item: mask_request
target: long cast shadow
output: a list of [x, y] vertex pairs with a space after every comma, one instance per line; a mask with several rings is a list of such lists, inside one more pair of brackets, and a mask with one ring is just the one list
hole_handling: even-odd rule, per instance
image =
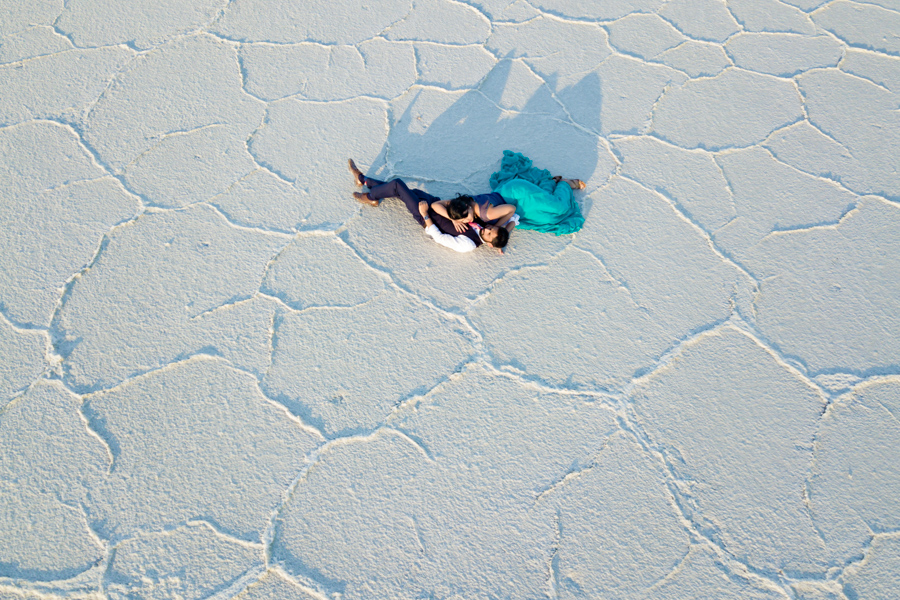
[[[420, 182], [431, 193], [443, 197], [464, 193], [485, 193], [490, 191], [489, 175], [498, 169], [503, 150], [518, 151], [530, 157], [536, 167], [548, 169], [555, 175], [586, 180], [594, 174], [599, 162], [599, 135], [591, 126], [599, 123], [602, 98], [599, 75], [591, 71], [577, 82], [554, 95], [547, 83], [540, 83], [524, 103], [507, 100], [520, 97], [523, 84], [532, 84], [537, 79], [525, 65], [517, 60], [502, 59], [476, 88], [464, 93], [429, 122], [426, 115], [433, 112], [446, 102], [447, 91], [423, 86], [414, 91], [402, 113], [394, 119], [389, 136], [380, 154], [375, 170], [381, 178], [393, 176]], [[565, 105], [557, 98], [565, 98]]]

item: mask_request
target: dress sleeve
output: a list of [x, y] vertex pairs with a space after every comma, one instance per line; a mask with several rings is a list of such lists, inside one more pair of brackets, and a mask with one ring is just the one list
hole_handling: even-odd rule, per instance
[[465, 236], [455, 236], [441, 232], [436, 225], [432, 224], [424, 231], [439, 244], [458, 252], [470, 252], [476, 248], [475, 244], [472, 240]]

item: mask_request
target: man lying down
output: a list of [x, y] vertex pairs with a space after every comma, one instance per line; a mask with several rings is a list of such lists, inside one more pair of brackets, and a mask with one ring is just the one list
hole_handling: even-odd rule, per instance
[[581, 228], [584, 220], [571, 192], [586, 188], [583, 181], [551, 176], [549, 171], [533, 168], [531, 160], [521, 154], [506, 150], [502, 159], [500, 170], [491, 176], [492, 193], [473, 196], [460, 196], [451, 200], [441, 200], [420, 190], [411, 190], [400, 178], [385, 182], [368, 177], [359, 170], [352, 159], [348, 159], [348, 166], [359, 187], [370, 187], [369, 192], [354, 192], [354, 198], [363, 203], [377, 208], [384, 198], [396, 197], [401, 199], [414, 218], [436, 242], [459, 252], [469, 252], [486, 243], [502, 252], [508, 242], [510, 233], [517, 225], [521, 228], [554, 233], [558, 235], [573, 233]]
[[[418, 189], [410, 189], [400, 178], [385, 182], [365, 176], [356, 166], [353, 160], [349, 158], [348, 165], [356, 180], [357, 185], [369, 187], [369, 192], [353, 192], [354, 198], [363, 203], [377, 208], [384, 198], [400, 198], [415, 219], [437, 243], [459, 252], [470, 252], [486, 243], [501, 251], [507, 245], [510, 233], [518, 221], [514, 206], [506, 203], [499, 194], [493, 193], [473, 197], [464, 196], [448, 201], [442, 201], [438, 198]], [[470, 200], [484, 209], [479, 213], [469, 206]], [[456, 215], [459, 219], [453, 219], [450, 215]]]

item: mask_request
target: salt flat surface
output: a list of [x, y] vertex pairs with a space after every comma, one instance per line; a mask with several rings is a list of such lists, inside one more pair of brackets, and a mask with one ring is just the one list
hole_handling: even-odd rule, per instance
[[[900, 21], [896, 0], [808, 0], [162, 0], [0, 0], [0, 541], [0, 599], [336, 600], [394, 598], [887, 599], [900, 587]], [[587, 219], [582, 230], [566, 237], [516, 230], [504, 256], [486, 248], [459, 255], [430, 241], [395, 199], [376, 209], [355, 203], [347, 157], [378, 179], [400, 178], [432, 194], [484, 193], [505, 148], [525, 153], [541, 168], [587, 182], [575, 195]]]

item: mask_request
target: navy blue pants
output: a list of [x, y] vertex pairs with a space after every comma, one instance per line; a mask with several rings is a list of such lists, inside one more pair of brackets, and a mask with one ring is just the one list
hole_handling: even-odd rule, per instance
[[418, 224], [424, 226], [424, 220], [421, 216], [418, 208], [419, 202], [423, 200], [431, 204], [439, 199], [420, 190], [411, 190], [401, 179], [394, 179], [388, 182], [384, 182], [364, 176], [363, 181], [364, 185], [370, 188], [369, 195], [372, 199], [379, 200], [396, 197], [401, 199]]
[[[363, 176], [362, 181], [364, 185], [370, 188], [369, 195], [372, 199], [379, 200], [396, 197], [401, 199], [418, 224], [424, 227], [424, 220], [419, 212], [418, 203], [423, 200], [430, 204], [441, 199], [417, 189], [410, 189], [402, 180], [396, 179], [386, 182]], [[455, 236], [460, 235], [455, 228], [452, 221], [430, 210], [429, 216], [441, 232]], [[475, 244], [480, 244], [480, 238]]]

